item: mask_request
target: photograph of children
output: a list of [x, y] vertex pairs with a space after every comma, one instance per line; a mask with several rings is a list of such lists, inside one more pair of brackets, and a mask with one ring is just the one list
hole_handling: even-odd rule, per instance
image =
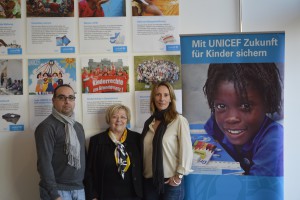
[[116, 58], [98, 58], [96, 59], [85, 59], [87, 60], [82, 59], [82, 69], [81, 73], [82, 79], [82, 93], [114, 93], [129, 92], [129, 82], [128, 84], [129, 76], [129, 67], [126, 59]]
[[79, 0], [78, 6], [79, 12], [79, 17], [121, 17], [126, 16], [126, 1], [124, 0]]
[[283, 63], [222, 63], [212, 64], [190, 64], [184, 65], [182, 76], [183, 76], [183, 113], [187, 118], [191, 124], [202, 124], [206, 133], [220, 143], [225, 150], [235, 161], [239, 162], [244, 171], [244, 175], [265, 176], [283, 176], [283, 91], [284, 67]]
[[23, 79], [22, 64], [22, 60], [20, 59], [8, 59], [10, 60], [5, 59], [1, 59], [0, 62], [0, 75], [1, 79], [0, 90], [0, 95], [22, 95], [23, 93]]
[[26, 0], [26, 3], [27, 17], [74, 17], [74, 0]]
[[181, 89], [181, 72], [180, 55], [164, 55], [162, 56], [134, 56], [134, 64], [135, 78], [136, 76], [135, 83], [135, 90], [138, 91], [150, 90], [152, 85], [159, 82], [164, 81], [170, 82], [175, 89]]
[[132, 12], [132, 16], [178, 16], [179, 14], [179, 0], [131, 0]]
[[0, 18], [21, 18], [21, 0], [0, 0]]
[[53, 94], [54, 89], [59, 85], [66, 84], [70, 84], [74, 88], [76, 89], [76, 62], [75, 58], [57, 58], [55, 59], [29, 59], [28, 62], [29, 84], [29, 95], [42, 95]]

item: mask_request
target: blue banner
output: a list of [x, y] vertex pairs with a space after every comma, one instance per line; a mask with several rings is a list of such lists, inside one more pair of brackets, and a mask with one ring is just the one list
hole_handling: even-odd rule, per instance
[[284, 33], [256, 33], [246, 34], [241, 33], [237, 34], [213, 35], [184, 35], [180, 37], [181, 44], [181, 48], [182, 64], [214, 63], [240, 63], [263, 62], [284, 62]]
[[[183, 115], [189, 120], [193, 144], [198, 144], [215, 145], [216, 149], [206, 165], [199, 164], [204, 154], [200, 154], [200, 160], [194, 154], [193, 167], [193, 173], [185, 177], [185, 200], [270, 200], [283, 200], [284, 193], [283, 186], [284, 182], [283, 169], [284, 164], [283, 155], [283, 127], [282, 123], [284, 118], [282, 105], [284, 80], [284, 62], [285, 32], [267, 32], [265, 33], [237, 33], [186, 35], [180, 35], [181, 47], [181, 56], [183, 103]], [[263, 120], [253, 116], [259, 112]], [[254, 123], [258, 128], [250, 131]], [[264, 126], [267, 120], [270, 126]], [[273, 104], [275, 109], [270, 109]]]

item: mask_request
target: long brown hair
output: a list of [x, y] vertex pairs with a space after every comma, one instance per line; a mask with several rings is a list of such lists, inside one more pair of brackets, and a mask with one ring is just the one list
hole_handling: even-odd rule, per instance
[[171, 101], [167, 110], [164, 116], [167, 123], [169, 123], [175, 119], [178, 115], [179, 113], [177, 112], [176, 105], [176, 96], [173, 88], [171, 84], [167, 82], [163, 81], [153, 85], [152, 88], [150, 98], [150, 111], [152, 115], [157, 109], [155, 105], [155, 99], [156, 91], [158, 87], [163, 86], [167, 87], [169, 91]]

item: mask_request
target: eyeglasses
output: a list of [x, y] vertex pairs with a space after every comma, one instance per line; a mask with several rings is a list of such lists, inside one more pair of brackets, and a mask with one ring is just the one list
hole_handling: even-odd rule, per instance
[[120, 119], [123, 120], [127, 120], [127, 117], [125, 116], [121, 116], [113, 115], [112, 118], [114, 120]]
[[63, 95], [59, 95], [54, 98], [56, 98], [61, 101], [66, 101], [67, 100], [71, 101], [75, 101], [76, 97], [72, 95], [68, 96]]

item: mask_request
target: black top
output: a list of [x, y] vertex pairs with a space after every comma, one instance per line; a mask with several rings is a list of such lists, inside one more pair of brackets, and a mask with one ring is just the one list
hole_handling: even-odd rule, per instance
[[119, 198], [142, 197], [142, 161], [140, 149], [140, 134], [129, 130], [127, 130], [127, 137], [124, 143], [126, 150], [129, 155], [131, 164], [128, 170], [125, 174], [125, 178], [124, 181], [119, 173], [118, 173], [114, 155], [115, 144], [113, 143], [108, 134], [109, 130], [107, 130], [92, 137], [91, 137], [89, 146], [85, 185], [86, 185], [86, 196], [87, 200], [95, 198], [102, 199], [100, 200], [111, 198]]

